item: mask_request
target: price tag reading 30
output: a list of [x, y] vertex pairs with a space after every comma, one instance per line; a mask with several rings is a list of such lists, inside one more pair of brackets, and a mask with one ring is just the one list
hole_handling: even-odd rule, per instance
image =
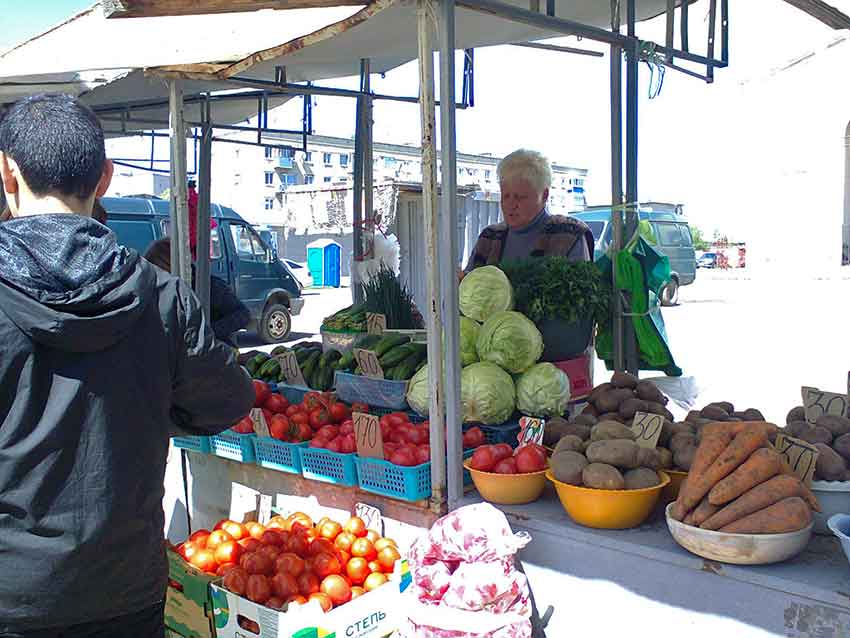
[[355, 503], [355, 515], [363, 520], [367, 529], [372, 529], [383, 535], [384, 532], [383, 523], [381, 512], [378, 508], [361, 502]]
[[386, 317], [384, 314], [376, 313], [366, 313], [367, 330], [368, 334], [381, 335], [386, 331]]
[[519, 447], [532, 443], [537, 444], [542, 444], [544, 436], [545, 426], [545, 422], [543, 419], [528, 417], [522, 417], [519, 422], [520, 424], [520, 433], [517, 435]]
[[262, 409], [258, 408], [253, 408], [251, 411], [250, 416], [253, 423], [254, 432], [259, 436], [271, 437], [269, 427]]
[[635, 433], [635, 440], [639, 447], [654, 449], [656, 448], [663, 429], [664, 417], [656, 414], [652, 414], [639, 411], [635, 413], [634, 419], [630, 429]]
[[815, 446], [805, 441], [790, 437], [782, 433], [778, 433], [776, 437], [774, 447], [785, 459], [796, 476], [802, 480], [806, 485], [810, 485], [813, 477], [819, 452]]
[[378, 417], [373, 415], [357, 412], [352, 414], [356, 442], [357, 454], [362, 457], [373, 458], [384, 460], [384, 453], [382, 435]]
[[384, 373], [380, 365], [377, 355], [372, 351], [361, 349], [354, 349], [354, 356], [363, 374], [368, 377], [378, 379], [384, 379]]
[[280, 365], [283, 376], [287, 384], [306, 387], [306, 383], [296, 356], [294, 352], [288, 351], [276, 357]]
[[844, 417], [848, 416], [848, 396], [836, 393], [826, 392], [810, 387], [802, 387], [802, 395], [805, 411], [806, 419], [810, 424], [814, 425], [819, 418], [825, 415], [840, 416]]

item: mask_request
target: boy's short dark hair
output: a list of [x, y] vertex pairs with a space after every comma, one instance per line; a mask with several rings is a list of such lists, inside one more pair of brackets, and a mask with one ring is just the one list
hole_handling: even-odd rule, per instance
[[76, 98], [62, 94], [41, 94], [22, 99], [13, 105], [0, 120], [0, 150], [16, 162], [27, 185], [35, 195], [42, 196], [54, 193], [86, 199], [94, 192], [101, 178], [106, 159], [103, 130], [94, 112]]

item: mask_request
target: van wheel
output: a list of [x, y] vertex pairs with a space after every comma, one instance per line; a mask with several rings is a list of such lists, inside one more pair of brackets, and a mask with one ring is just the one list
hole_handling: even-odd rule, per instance
[[265, 342], [271, 344], [283, 341], [290, 335], [292, 322], [291, 316], [287, 307], [279, 304], [270, 304], [265, 310], [262, 316], [259, 328], [260, 336]]
[[661, 305], [664, 306], [669, 307], [678, 305], [679, 297], [679, 285], [678, 280], [674, 278], [665, 286], [661, 293]]

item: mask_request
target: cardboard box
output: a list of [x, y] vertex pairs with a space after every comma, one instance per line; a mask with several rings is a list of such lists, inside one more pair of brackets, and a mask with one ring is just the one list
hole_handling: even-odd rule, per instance
[[209, 584], [217, 579], [215, 576], [202, 572], [185, 562], [176, 552], [169, 548], [167, 552], [169, 564], [169, 579], [165, 607], [165, 624], [171, 635], [175, 634], [187, 638], [214, 638], [215, 634], [213, 622], [212, 607], [209, 591]]
[[215, 584], [211, 585], [212, 610], [217, 638], [380, 638], [388, 635], [400, 627], [405, 620], [403, 594], [409, 587], [412, 581], [406, 559], [398, 562], [392, 581], [324, 614], [316, 601], [303, 606], [295, 606], [291, 611], [281, 612], [265, 607], [230, 592]]

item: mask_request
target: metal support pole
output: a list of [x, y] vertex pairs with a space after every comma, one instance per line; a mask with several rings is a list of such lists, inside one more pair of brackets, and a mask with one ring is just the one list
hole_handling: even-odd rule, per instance
[[440, 67], [442, 180], [441, 209], [438, 218], [439, 256], [441, 286], [440, 297], [443, 313], [445, 377], [444, 391], [446, 407], [448, 508], [452, 510], [458, 506], [463, 496], [462, 435], [461, 431], [462, 417], [460, 402], [459, 316], [457, 269], [459, 265], [457, 221], [457, 196], [455, 103], [455, 0], [440, 0], [440, 9], [438, 23]]
[[666, 59], [668, 64], [673, 62], [674, 36], [675, 2], [675, 0], [667, 0], [666, 15], [666, 47], [668, 50]]
[[844, 192], [843, 239], [842, 254], [842, 265], [850, 264], [850, 122], [848, 122], [845, 132], [844, 142], [845, 162]]
[[209, 102], [202, 105], [202, 119], [206, 122], [201, 134], [200, 157], [198, 176], [197, 245], [195, 291], [206, 312], [207, 319], [211, 319], [210, 308], [210, 238], [211, 230], [210, 225], [211, 179], [212, 129], [209, 122], [210, 118]]
[[172, 273], [180, 277], [187, 283], [191, 283], [191, 255], [189, 247], [186, 160], [186, 131], [184, 119], [183, 91], [180, 81], [172, 80], [169, 84], [169, 110], [171, 153], [171, 188], [170, 192], [171, 206], [170, 210], [172, 234], [171, 249], [171, 265]]
[[370, 93], [371, 89], [370, 74], [370, 63], [369, 59], [362, 59], [361, 64], [361, 90], [363, 94], [363, 167], [364, 215], [365, 225], [362, 239], [364, 257], [368, 259], [374, 258], [374, 238], [375, 226], [374, 193], [373, 184], [374, 180], [373, 145], [373, 101]]
[[351, 276], [352, 299], [354, 303], [362, 303], [363, 299], [360, 274], [358, 269], [363, 257], [362, 251], [363, 215], [363, 97], [358, 97], [356, 103], [353, 179], [353, 265]]
[[[628, 0], [627, 10], [628, 34], [633, 40], [633, 45], [627, 56], [626, 137], [626, 201], [629, 205], [625, 215], [625, 237], [632, 237], [638, 226], [638, 104], [639, 62], [638, 57], [639, 45], [636, 37], [636, 0]], [[626, 318], [625, 325], [624, 349], [626, 370], [634, 374], [638, 374], [639, 360], [632, 318]]]
[[[709, 5], [709, 22], [708, 29], [707, 52], [707, 57], [713, 59], [714, 55], [716, 38], [716, 28], [717, 6], [716, 0], [710, 0]], [[707, 82], [712, 83], [714, 80], [714, 66], [708, 64], [706, 72], [707, 78]]]
[[[614, 263], [613, 276], [615, 284], [617, 256], [623, 245], [623, 213], [617, 207], [623, 204], [622, 174], [623, 168], [622, 128], [622, 47], [612, 44], [610, 52], [610, 70], [611, 162], [612, 214], [611, 212], [613, 257]], [[613, 302], [613, 345], [615, 370], [621, 371], [625, 370], [623, 305], [621, 296], [617, 294], [616, 287]], [[611, 0], [611, 26], [613, 32], [620, 33], [620, 23], [619, 0]]]
[[418, 0], [418, 45], [421, 125], [422, 207], [425, 230], [425, 261], [427, 284], [428, 306], [424, 310], [428, 341], [428, 351], [430, 390], [429, 418], [432, 452], [431, 459], [432, 508], [439, 512], [446, 498], [446, 459], [443, 453], [445, 446], [445, 423], [442, 349], [442, 309], [439, 298], [440, 278], [439, 244], [437, 212], [436, 135], [434, 80], [434, 23], [436, 19], [436, 7], [433, 0]]

